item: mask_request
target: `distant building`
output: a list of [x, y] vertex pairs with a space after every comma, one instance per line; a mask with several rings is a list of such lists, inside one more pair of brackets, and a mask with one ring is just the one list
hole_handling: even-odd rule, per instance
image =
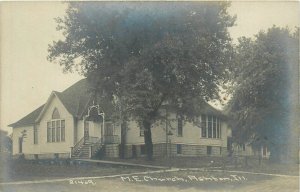
[[[104, 110], [109, 110], [109, 107], [103, 107], [105, 114], [105, 118], [104, 127], [102, 119], [98, 120], [91, 118], [86, 118], [89, 113], [101, 112], [93, 103], [93, 96], [88, 91], [89, 86], [87, 80], [83, 79], [62, 92], [53, 91], [50, 95], [47, 102], [35, 110], [18, 121], [10, 125], [13, 129], [13, 156], [24, 154], [25, 158], [33, 159], [56, 158], [90, 158], [101, 152], [104, 157], [119, 157], [119, 153], [121, 140], [121, 126], [119, 121], [110, 121], [109, 114]], [[189, 122], [185, 122], [177, 116], [175, 111], [170, 110], [168, 117], [170, 121], [170, 125], [168, 125], [168, 133], [166, 130], [166, 125], [158, 122], [152, 129], [153, 151], [155, 156], [163, 156], [167, 155], [178, 156], [218, 156], [227, 155], [227, 140], [228, 132], [227, 125], [221, 112], [206, 104], [203, 108], [203, 114], [198, 118], [199, 127]], [[128, 128], [122, 137], [125, 143], [124, 151], [126, 158], [145, 156], [144, 133], [134, 121], [128, 122]]]
[[233, 144], [233, 155], [240, 156], [254, 156], [258, 158], [260, 157], [264, 159], [269, 159], [270, 155], [270, 152], [266, 145], [259, 146], [257, 149], [252, 146], [249, 144], [244, 144], [240, 145], [236, 144]]

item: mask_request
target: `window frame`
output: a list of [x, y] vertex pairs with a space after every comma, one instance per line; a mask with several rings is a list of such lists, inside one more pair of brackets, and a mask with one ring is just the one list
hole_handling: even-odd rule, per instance
[[180, 116], [177, 120], [177, 137], [183, 137], [183, 118], [181, 117]]
[[48, 121], [47, 124], [47, 142], [50, 143], [52, 142], [52, 135], [51, 130], [52, 132], [51, 125], [51, 121]]
[[[65, 142], [65, 119], [52, 119], [48, 121], [47, 122], [47, 143], [54, 143]], [[58, 140], [58, 136], [59, 134], [59, 138]]]
[[144, 129], [141, 127], [139, 127], [139, 135], [140, 137], [144, 137]]
[[176, 154], [181, 155], [182, 155], [182, 144], [176, 144]]
[[200, 125], [201, 129], [200, 134], [200, 138], [213, 139], [221, 139], [221, 121], [220, 117], [213, 115], [201, 114], [200, 119]]
[[212, 154], [212, 146], [207, 146], [207, 155], [211, 156]]

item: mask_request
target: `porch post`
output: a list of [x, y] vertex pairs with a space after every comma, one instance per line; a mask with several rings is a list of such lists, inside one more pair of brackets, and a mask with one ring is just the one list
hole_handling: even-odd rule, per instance
[[89, 158], [93, 157], [92, 156], [92, 146], [90, 146], [89, 149]]
[[102, 117], [103, 122], [102, 120], [101, 134], [101, 143], [105, 142], [104, 141], [104, 133], [105, 119], [105, 115], [103, 111], [101, 115]]
[[86, 141], [86, 134], [85, 133], [86, 125], [85, 120], [86, 122], [86, 118], [87, 117], [83, 116], [83, 133], [84, 131], [83, 135], [84, 139], [84, 144]]

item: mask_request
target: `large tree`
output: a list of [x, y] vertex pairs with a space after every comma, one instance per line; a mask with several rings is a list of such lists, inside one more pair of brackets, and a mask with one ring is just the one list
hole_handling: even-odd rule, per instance
[[121, 112], [124, 119], [135, 119], [144, 130], [144, 137], [148, 158], [152, 159], [152, 147], [151, 128], [154, 122], [162, 119], [162, 107], [167, 104], [180, 113], [182, 117], [191, 120], [198, 115], [199, 107], [202, 101], [218, 98], [218, 87], [224, 79], [231, 48], [231, 40], [227, 29], [233, 25], [235, 18], [227, 14], [228, 3], [206, 2], [145, 2], [141, 3], [137, 2], [107, 3], [101, 2], [70, 3], [65, 16], [57, 19], [58, 29], [63, 32], [65, 39], [55, 42], [49, 46], [49, 61], [59, 61], [66, 71], [78, 70], [86, 76], [94, 85], [99, 94], [121, 104], [122, 108]]
[[298, 88], [298, 77], [299, 55], [299, 30], [293, 34], [287, 29], [279, 28], [274, 26], [265, 32], [263, 31], [256, 35], [254, 39], [247, 38], [243, 37], [239, 39], [239, 43], [236, 49], [235, 59], [232, 65], [233, 95], [228, 107], [229, 107], [234, 138], [239, 143], [249, 142], [258, 147], [265, 145], [270, 149], [271, 155], [270, 160], [278, 162], [288, 162], [297, 160], [297, 141], [299, 124], [296, 122], [298, 118], [296, 108], [298, 104], [297, 92]]

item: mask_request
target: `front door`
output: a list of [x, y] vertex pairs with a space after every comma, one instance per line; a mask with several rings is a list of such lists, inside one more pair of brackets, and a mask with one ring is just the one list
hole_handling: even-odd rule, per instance
[[89, 122], [85, 121], [84, 126], [84, 139], [87, 141], [89, 138]]
[[107, 136], [113, 136], [114, 134], [114, 127], [112, 123], [106, 123], [105, 126], [104, 135]]

